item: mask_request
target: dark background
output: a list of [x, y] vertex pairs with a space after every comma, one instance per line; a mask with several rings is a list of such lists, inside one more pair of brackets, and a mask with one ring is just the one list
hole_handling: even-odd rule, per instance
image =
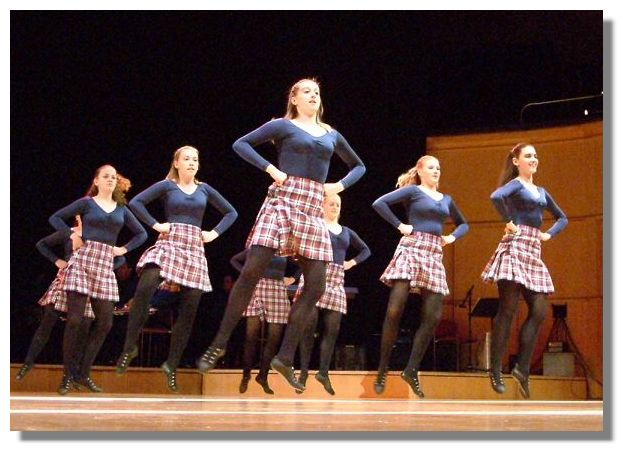
[[[212, 282], [218, 292], [224, 274], [235, 274], [227, 260], [241, 250], [271, 179], [231, 151], [231, 142], [270, 119], [284, 115], [288, 88], [302, 77], [316, 76], [320, 81], [326, 121], [341, 132], [367, 165], [367, 175], [343, 194], [342, 223], [356, 230], [372, 249], [373, 257], [347, 274], [347, 284], [361, 290], [343, 322], [340, 342], [371, 347], [383, 321], [388, 291], [378, 280], [400, 236], [369, 207], [375, 198], [393, 189], [397, 176], [412, 166], [424, 151], [426, 136], [519, 128], [519, 112], [526, 103], [602, 93], [602, 12], [436, 12], [432, 11], [297, 12], [11, 12], [11, 361], [22, 361], [39, 316], [36, 302], [55, 275], [55, 268], [36, 251], [35, 243], [53, 230], [46, 220], [53, 212], [85, 194], [96, 168], [109, 162], [134, 182], [129, 198], [166, 176], [173, 151], [186, 143], [200, 149], [200, 178], [219, 190], [239, 211], [239, 219], [223, 236], [206, 247]], [[220, 319], [218, 293], [206, 295], [184, 360], [187, 366], [207, 345]], [[527, 114], [527, 126], [541, 126], [563, 116], [565, 121], [591, 119], [558, 109]], [[123, 325], [115, 325], [100, 361], [110, 364], [124, 335]], [[40, 361], [59, 361], [59, 327]], [[347, 169], [336, 157], [327, 181], [338, 181]], [[146, 244], [127, 256], [132, 264], [156, 237], [152, 230]], [[220, 216], [209, 210], [203, 229], [213, 228]], [[418, 321], [412, 302], [405, 327]], [[274, 163], [277, 153], [268, 147], [262, 151]], [[451, 293], [456, 300], [465, 294]]]

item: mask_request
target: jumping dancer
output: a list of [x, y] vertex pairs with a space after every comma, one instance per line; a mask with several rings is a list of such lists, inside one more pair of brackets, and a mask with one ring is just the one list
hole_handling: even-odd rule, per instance
[[[308, 376], [309, 363], [314, 343], [314, 336], [320, 310], [323, 320], [323, 327], [322, 340], [320, 346], [320, 360], [319, 369], [314, 378], [322, 384], [325, 390], [331, 395], [335, 394], [328, 374], [337, 338], [339, 334], [342, 316], [347, 313], [347, 302], [344, 287], [344, 272], [365, 260], [371, 255], [370, 249], [360, 237], [351, 229], [338, 223], [341, 209], [341, 199], [339, 195], [335, 194], [324, 199], [324, 219], [329, 231], [333, 253], [333, 260], [327, 265], [326, 286], [325, 292], [317, 303], [305, 334], [299, 345], [301, 372], [298, 380], [304, 386]], [[358, 251], [357, 255], [346, 261], [346, 252], [351, 247]], [[295, 303], [304, 288], [304, 278], [301, 278], [295, 301]]]
[[[43, 308], [43, 315], [39, 326], [34, 334], [25, 359], [16, 376], [16, 380], [21, 380], [31, 371], [38, 356], [47, 343], [54, 326], [61, 315], [61, 311], [55, 309], [55, 304], [64, 305], [66, 312], [66, 293], [58, 288], [65, 273], [65, 269], [74, 249], [78, 249], [83, 243], [77, 236], [81, 234], [80, 216], [76, 216], [76, 225], [71, 230], [76, 233], [73, 240], [67, 237], [66, 232], [58, 231], [43, 238], [36, 243], [37, 250], [58, 268], [58, 272], [47, 290], [38, 302]], [[80, 332], [81, 342], [85, 343], [89, 328], [95, 316], [89, 303], [87, 303]], [[63, 256], [59, 257], [52, 249], [63, 245]], [[76, 362], [72, 365], [77, 369], [78, 365]]]
[[[114, 303], [118, 302], [118, 287], [114, 272], [114, 257], [123, 255], [141, 245], [148, 238], [145, 230], [126, 206], [125, 194], [131, 186], [129, 180], [123, 177], [111, 165], [104, 165], [97, 169], [91, 186], [86, 196], [59, 210], [50, 217], [50, 222], [58, 231], [64, 231], [67, 235], [75, 238], [76, 233], [65, 222], [79, 214], [82, 219], [82, 239], [85, 244], [71, 255], [59, 288], [66, 292], [67, 302], [67, 321], [65, 327], [63, 346], [64, 376], [58, 390], [63, 395], [70, 391], [74, 382], [83, 385], [91, 391], [98, 392], [103, 391], [90, 377], [91, 367], [112, 325]], [[72, 366], [73, 358], [78, 350], [83, 344], [79, 342], [81, 325], [87, 302], [91, 303], [95, 316], [95, 321], [90, 331], [78, 375]], [[119, 233], [125, 225], [133, 235], [129, 242], [120, 248], [116, 246]]]
[[[212, 369], [223, 355], [230, 336], [251, 299], [256, 286], [275, 253], [281, 256], [295, 256], [308, 283], [298, 302], [293, 306], [280, 350], [271, 362], [271, 367], [278, 372], [295, 388], [304, 389], [297, 381], [292, 366], [294, 354], [316, 302], [324, 294], [327, 262], [332, 261], [331, 243], [323, 218], [322, 208], [324, 195], [337, 194], [355, 183], [365, 172], [365, 166], [341, 134], [322, 121], [322, 105], [319, 86], [314, 79], [303, 79], [294, 84], [288, 93], [287, 110], [284, 118], [273, 120], [235, 142], [233, 148], [243, 159], [269, 174], [274, 179], [247, 240], [247, 246], [250, 250], [240, 276], [233, 287], [219, 331], [211, 345], [197, 362], [198, 370], [203, 373]], [[325, 183], [331, 156], [334, 152], [351, 168], [346, 177], [336, 183]], [[279, 152], [279, 169], [258, 154], [254, 147], [272, 141]]]
[[[212, 291], [205, 254], [204, 244], [213, 241], [229, 228], [237, 218], [237, 212], [221, 194], [209, 185], [195, 179], [199, 166], [199, 154], [196, 148], [186, 145], [175, 151], [169, 172], [164, 180], [158, 182], [137, 195], [130, 203], [130, 208], [143, 223], [160, 233], [155, 245], [145, 251], [137, 264], [137, 271], [140, 275], [128, 321], [127, 330], [123, 351], [117, 362], [116, 372], [120, 375], [125, 373], [133, 358], [138, 355], [137, 339], [148, 317], [150, 299], [164, 280], [166, 286], [180, 285], [182, 289], [179, 293], [179, 313], [172, 330], [171, 343], [167, 360], [160, 367], [165, 374], [168, 389], [174, 392], [179, 390], [176, 379], [176, 370], [188, 341], [202, 293]], [[224, 216], [214, 229], [207, 231], [201, 229], [203, 219], [208, 203]], [[145, 206], [158, 199], [162, 201], [164, 208], [165, 222], [161, 223], [150, 214]]]
[[[449, 294], [443, 262], [442, 247], [452, 243], [468, 231], [467, 222], [450, 196], [437, 191], [441, 172], [439, 161], [433, 156], [422, 156], [413, 168], [400, 176], [397, 182], [398, 189], [379, 198], [373, 203], [373, 207], [384, 219], [395, 227], [403, 234], [392, 259], [379, 280], [391, 287], [390, 295], [382, 331], [380, 359], [375, 387], [376, 394], [383, 393], [385, 386], [387, 369], [392, 349], [398, 333], [400, 322], [409, 293], [420, 293], [422, 298], [421, 321], [415, 334], [409, 360], [401, 376], [419, 398], [424, 397], [418, 377], [420, 363], [442, 315], [443, 297]], [[405, 205], [409, 224], [402, 223], [390, 208], [390, 204], [401, 203]], [[450, 216], [457, 228], [449, 235], [442, 235], [444, 222]]]
[[[256, 287], [251, 302], [243, 314], [246, 319], [246, 332], [243, 353], [243, 375], [239, 389], [240, 393], [246, 392], [256, 353], [257, 342], [261, 333], [262, 323], [268, 323], [267, 339], [261, 355], [259, 372], [255, 379], [262, 387], [265, 393], [274, 394], [268, 383], [268, 374], [270, 367], [270, 362], [277, 350], [290, 310], [290, 302], [287, 295], [287, 286], [295, 282], [295, 277], [285, 277], [287, 262], [287, 257], [274, 256], [265, 272]], [[246, 249], [232, 257], [230, 262], [238, 271], [242, 271], [243, 265], [249, 251]]]
[[[512, 148], [506, 158], [500, 179], [499, 188], [490, 195], [494, 206], [506, 222], [505, 233], [496, 250], [483, 271], [481, 278], [487, 282], [497, 282], [500, 300], [497, 314], [493, 323], [491, 342], [491, 367], [489, 372], [492, 388], [498, 393], [505, 393], [505, 385], [502, 376], [502, 358], [507, 349], [511, 326], [518, 307], [519, 299], [522, 294], [528, 306], [528, 316], [522, 326], [520, 334], [520, 346], [518, 360], [511, 372], [512, 377], [519, 383], [520, 391], [524, 398], [529, 398], [529, 376], [532, 357], [541, 326], [546, 316], [548, 306], [547, 295], [555, 290], [548, 270], [541, 258], [541, 242], [551, 239], [566, 227], [568, 220], [553, 198], [544, 188], [536, 186], [533, 181], [539, 162], [535, 147], [529, 144], [519, 143]], [[548, 210], [557, 220], [546, 233], [540, 231], [543, 219], [543, 210]]]
[[[42, 255], [52, 262], [59, 269], [54, 279], [38, 303], [43, 307], [43, 315], [39, 326], [34, 334], [25, 359], [16, 376], [17, 381], [23, 379], [33, 368], [37, 358], [46, 345], [56, 323], [63, 313], [67, 311], [66, 293], [59, 288], [69, 260], [73, 252], [84, 244], [78, 236], [82, 234], [80, 217], [76, 216], [76, 225], [72, 228], [74, 240], [70, 239], [64, 231], [58, 231], [38, 241], [36, 247]], [[79, 334], [78, 343], [86, 343], [90, 327], [95, 317], [90, 302], [87, 302]], [[74, 359], [73, 368], [79, 368], [84, 349], [79, 349]], [[115, 270], [124, 263], [125, 257], [115, 257]], [[64, 254], [61, 258], [52, 250], [56, 247], [60, 247], [63, 244]]]

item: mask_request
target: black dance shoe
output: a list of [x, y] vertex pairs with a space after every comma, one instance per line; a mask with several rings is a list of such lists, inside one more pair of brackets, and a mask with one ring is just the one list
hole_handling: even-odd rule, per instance
[[24, 363], [17, 372], [16, 377], [17, 380], [22, 380], [31, 370], [33, 368], [34, 364], [32, 364]]
[[525, 374], [520, 371], [518, 365], [515, 365], [511, 373], [512, 376], [519, 384], [520, 391], [524, 399], [528, 399], [530, 397], [529, 380], [529, 374]]
[[426, 397], [421, 389], [417, 371], [404, 370], [401, 374], [401, 378], [409, 385], [414, 393], [420, 398]]
[[[302, 370], [299, 375], [298, 377], [298, 381], [304, 388], [306, 385], [306, 381], [308, 377], [308, 371], [306, 370]], [[299, 394], [303, 393], [303, 390], [296, 389], [295, 391], [298, 395]]]
[[381, 394], [384, 392], [386, 381], [387, 376], [387, 372], [385, 371], [381, 371], [377, 373], [377, 377], [374, 385], [374, 389], [376, 393], [377, 394]]
[[506, 388], [504, 381], [502, 377], [501, 372], [492, 370], [489, 370], [489, 377], [492, 388], [498, 393], [501, 394], [505, 393]]
[[239, 388], [239, 393], [244, 393], [246, 392], [248, 388], [248, 384], [250, 379], [250, 374], [248, 373], [243, 373], [243, 376], [240, 383]]
[[103, 391], [103, 389], [94, 382], [89, 376], [74, 380], [77, 386], [86, 388], [90, 391], [96, 393], [104, 392]]
[[68, 373], [64, 373], [62, 381], [57, 390], [60, 395], [65, 395], [70, 392], [74, 387], [75, 389], [74, 381], [72, 376], [67, 374]]
[[322, 384], [325, 390], [331, 395], [335, 395], [335, 392], [331, 384], [328, 373], [318, 371], [315, 376], [315, 379]]
[[167, 378], [167, 387], [170, 391], [175, 392], [179, 391], [176, 380], [176, 369], [171, 369], [166, 360], [160, 367], [165, 374]]
[[132, 361], [138, 354], [138, 348], [134, 347], [130, 352], [123, 352], [119, 358], [116, 364], [116, 375], [122, 375], [126, 373], [129, 366]]
[[305, 391], [305, 386], [300, 384], [295, 377], [294, 368], [290, 366], [285, 365], [276, 355], [271, 361], [271, 368], [281, 374], [292, 387], [301, 391]]
[[219, 359], [225, 355], [225, 349], [210, 346], [204, 353], [201, 357], [197, 359], [196, 363], [197, 369], [202, 374], [207, 372], [213, 369], [217, 364]]
[[266, 376], [262, 377], [258, 374], [255, 379], [256, 382], [262, 386], [263, 390], [266, 394], [271, 394], [273, 396], [274, 392], [271, 388], [268, 383], [267, 377]]

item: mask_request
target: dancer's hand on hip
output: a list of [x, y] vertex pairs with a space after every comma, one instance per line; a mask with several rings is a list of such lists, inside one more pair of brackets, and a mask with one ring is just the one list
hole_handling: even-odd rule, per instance
[[287, 178], [287, 174], [284, 172], [280, 170], [273, 165], [272, 164], [267, 167], [266, 172], [270, 173], [269, 174], [274, 180], [277, 185], [280, 186], [284, 183]]
[[406, 236], [411, 235], [413, 231], [413, 226], [411, 225], [401, 223], [398, 227], [398, 229], [401, 233], [402, 234]]
[[208, 243], [216, 239], [219, 235], [216, 231], [212, 230], [210, 231], [203, 231], [201, 232], [202, 236], [202, 239], [204, 243]]

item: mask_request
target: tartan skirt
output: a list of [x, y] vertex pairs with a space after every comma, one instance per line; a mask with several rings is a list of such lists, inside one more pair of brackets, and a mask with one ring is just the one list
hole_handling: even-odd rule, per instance
[[503, 237], [494, 253], [483, 270], [481, 277], [485, 282], [496, 282], [500, 280], [508, 280], [516, 282], [532, 291], [540, 293], [554, 293], [554, 287], [549, 271], [541, 259], [541, 252], [540, 229], [525, 225], [517, 225], [519, 233], [514, 235], [508, 234]]
[[[63, 268], [58, 271], [56, 276], [44, 294], [38, 302], [39, 305], [44, 306], [52, 304], [57, 311], [67, 312], [67, 297], [66, 292], [61, 289], [61, 284], [67, 268]], [[83, 316], [94, 320], [95, 316], [91, 306], [90, 299], [87, 299]]]
[[[344, 286], [344, 266], [332, 262], [327, 265], [326, 274], [326, 286], [324, 294], [316, 303], [316, 307], [336, 311], [346, 315], [347, 311], [347, 301]], [[301, 276], [299, 285], [294, 300], [296, 301], [301, 294], [304, 286], [304, 277]]]
[[301, 256], [308, 259], [332, 262], [333, 254], [329, 234], [325, 224], [323, 210], [324, 188], [323, 184], [309, 179], [297, 177], [288, 177], [281, 187], [274, 183], [269, 187], [266, 197], [246, 242], [246, 248], [256, 245], [277, 249], [277, 255], [284, 256]]
[[290, 310], [290, 302], [287, 295], [287, 290], [283, 280], [279, 280], [267, 278], [261, 278], [258, 283], [253, 294], [251, 302], [243, 314], [244, 317], [258, 316], [269, 323], [287, 324]]
[[148, 264], [156, 264], [160, 269], [160, 276], [166, 281], [165, 286], [176, 284], [186, 287], [198, 289], [205, 292], [211, 292], [212, 288], [209, 276], [207, 262], [200, 228], [194, 225], [179, 223], [171, 223], [169, 233], [161, 234], [155, 244], [144, 252], [137, 264], [137, 272], [141, 272], [144, 266]]
[[[60, 280], [59, 288], [64, 291], [73, 291], [86, 295], [92, 299], [100, 299], [115, 302], [119, 301], [117, 281], [113, 269], [113, 246], [101, 242], [86, 240], [84, 245], [73, 253], [63, 276]], [[57, 310], [66, 311], [66, 305], [63, 307], [61, 299], [61, 305], [55, 304]]]
[[442, 237], [424, 232], [414, 231], [411, 235], [402, 237], [390, 262], [380, 278], [381, 282], [391, 287], [395, 280], [410, 280], [410, 292], [417, 293], [423, 288], [435, 293], [443, 294], [444, 296], [450, 294], [446, 279], [446, 273], [443, 264]]

